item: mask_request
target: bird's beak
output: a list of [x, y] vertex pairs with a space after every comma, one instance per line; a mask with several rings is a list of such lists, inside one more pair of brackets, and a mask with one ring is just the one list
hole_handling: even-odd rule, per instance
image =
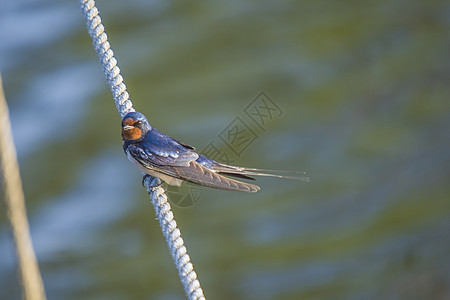
[[133, 126], [127, 125], [123, 127], [123, 130], [127, 131], [125, 130], [130, 130], [134, 128]]

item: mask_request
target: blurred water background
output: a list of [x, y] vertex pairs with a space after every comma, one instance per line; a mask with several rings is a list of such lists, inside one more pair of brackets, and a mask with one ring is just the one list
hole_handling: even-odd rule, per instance
[[[97, 3], [136, 110], [145, 113], [154, 127], [201, 150], [213, 144], [236, 164], [260, 168], [308, 171], [312, 183], [262, 178], [258, 180], [263, 190], [251, 194], [202, 189], [200, 199], [192, 206], [174, 207], [175, 215], [208, 299], [450, 299], [450, 4], [446, 1], [399, 0], [395, 1], [221, 1], [103, 0]], [[120, 121], [85, 27], [77, 1], [18, 0], [0, 2], [0, 62], [23, 178], [32, 235], [49, 299], [184, 299], [184, 293], [137, 169], [126, 160], [121, 148]], [[12, 241], [3, 207], [0, 216], [0, 299], [21, 299]], [[280, 109], [262, 127], [249, 116], [247, 108], [261, 92]], [[245, 124], [254, 138], [244, 148], [234, 152], [222, 138], [237, 120]]]

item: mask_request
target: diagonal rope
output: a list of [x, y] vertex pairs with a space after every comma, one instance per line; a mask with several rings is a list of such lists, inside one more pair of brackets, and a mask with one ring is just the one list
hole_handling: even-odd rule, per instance
[[161, 186], [161, 181], [157, 178], [146, 176], [144, 183], [151, 198], [163, 233], [169, 246], [170, 251], [177, 268], [188, 299], [205, 299], [200, 283], [195, 272], [186, 248], [180, 231], [177, 226], [173, 213], [164, 190]]
[[122, 117], [128, 113], [134, 111], [131, 100], [129, 100], [129, 95], [123, 82], [123, 78], [120, 74], [120, 70], [117, 65], [117, 61], [111, 48], [98, 11], [93, 0], [80, 0], [82, 11], [84, 14], [88, 31], [93, 41], [93, 45], [101, 63], [107, 81], [113, 95], [117, 110]]
[[[147, 177], [144, 182], [151, 199], [164, 236], [167, 242], [186, 294], [189, 300], [205, 299], [200, 283], [195, 272], [180, 232], [178, 228], [169, 204], [164, 190], [159, 179], [151, 177]], [[93, 44], [103, 68], [105, 76], [112, 92], [116, 107], [121, 117], [134, 110], [125, 85], [115, 58], [109, 43], [97, 9], [94, 0], [80, 0], [82, 11], [84, 15], [88, 31], [93, 41]]]
[[46, 298], [42, 279], [34, 251], [28, 225], [25, 202], [20, 173], [11, 127], [8, 108], [4, 95], [0, 75], [0, 158], [1, 170], [7, 215], [10, 222], [17, 256], [19, 272], [23, 293], [23, 299], [28, 300], [45, 300]]

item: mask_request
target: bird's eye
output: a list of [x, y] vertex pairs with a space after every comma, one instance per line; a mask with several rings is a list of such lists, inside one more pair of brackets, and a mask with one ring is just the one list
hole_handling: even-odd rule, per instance
[[132, 125], [135, 127], [141, 127], [142, 125], [142, 121], [137, 121]]

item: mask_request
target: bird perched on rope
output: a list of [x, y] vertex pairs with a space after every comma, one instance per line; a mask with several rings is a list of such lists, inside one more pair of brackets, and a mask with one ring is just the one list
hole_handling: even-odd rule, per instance
[[[269, 170], [240, 167], [220, 163], [195, 152], [195, 148], [191, 146], [176, 140], [162, 133], [151, 126], [144, 115], [138, 112], [131, 112], [124, 116], [122, 122], [122, 128], [123, 148], [129, 160], [137, 166], [143, 173], [159, 178], [170, 185], [181, 186], [183, 181], [187, 181], [200, 185], [218, 189], [245, 192], [256, 192], [261, 189], [259, 186], [227, 177], [225, 176], [230, 176], [241, 179], [256, 180], [252, 176], [266, 176], [309, 181], [308, 177], [299, 177], [287, 176], [265, 173], [274, 170]], [[293, 173], [300, 173], [304, 174], [304, 172], [290, 172]]]

